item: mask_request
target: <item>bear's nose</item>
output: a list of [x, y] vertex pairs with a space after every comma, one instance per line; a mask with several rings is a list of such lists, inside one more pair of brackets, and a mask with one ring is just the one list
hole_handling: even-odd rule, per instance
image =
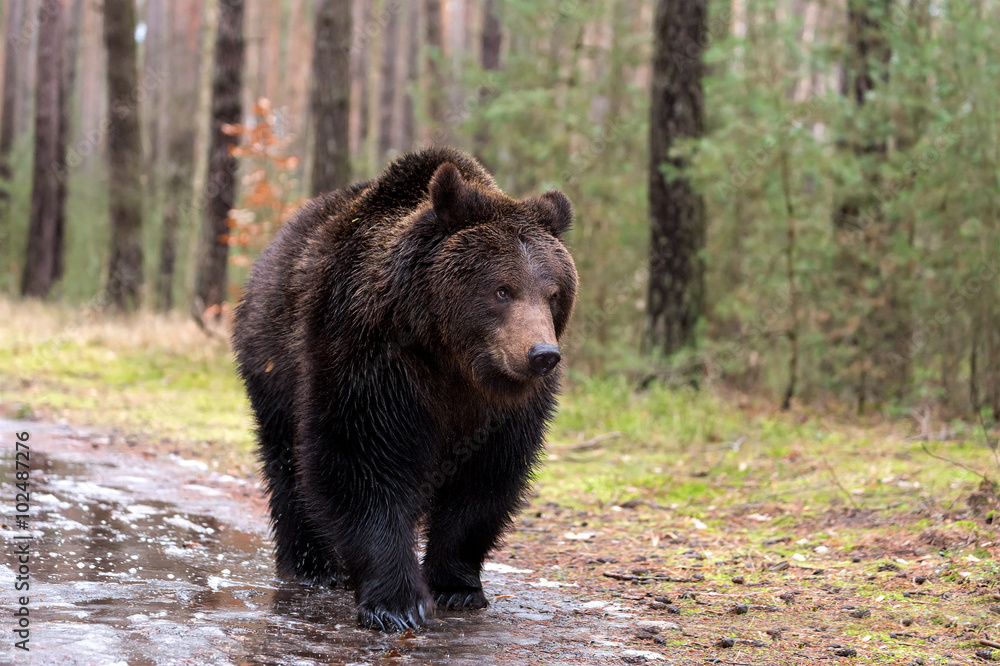
[[529, 364], [534, 372], [540, 376], [543, 376], [553, 369], [561, 360], [561, 356], [558, 349], [555, 345], [547, 344], [536, 344], [530, 350], [528, 356]]

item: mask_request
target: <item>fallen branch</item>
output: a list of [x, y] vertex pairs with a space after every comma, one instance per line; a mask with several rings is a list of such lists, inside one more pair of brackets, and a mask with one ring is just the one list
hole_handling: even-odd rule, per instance
[[587, 440], [579, 444], [570, 447], [569, 451], [580, 451], [589, 450], [597, 448], [602, 442], [624, 436], [624, 434], [617, 431], [598, 435]]
[[702, 582], [703, 579], [688, 577], [676, 577], [663, 574], [645, 575], [639, 575], [616, 572], [602, 572], [603, 576], [617, 580], [637, 582], [662, 582], [685, 583]]

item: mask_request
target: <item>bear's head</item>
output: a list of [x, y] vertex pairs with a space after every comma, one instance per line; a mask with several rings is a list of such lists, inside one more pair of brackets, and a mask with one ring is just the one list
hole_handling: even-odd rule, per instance
[[560, 191], [550, 191], [532, 198], [517, 201], [485, 183], [465, 179], [455, 165], [445, 162], [438, 167], [429, 183], [430, 207], [423, 216], [424, 224], [433, 226], [439, 241], [428, 260], [426, 275], [431, 294], [428, 304], [440, 342], [454, 355], [461, 373], [484, 392], [506, 394], [519, 393], [546, 377], [553, 377], [561, 360], [559, 342], [569, 322], [576, 298], [577, 275], [572, 258], [561, 237], [568, 229], [574, 216], [569, 199]]

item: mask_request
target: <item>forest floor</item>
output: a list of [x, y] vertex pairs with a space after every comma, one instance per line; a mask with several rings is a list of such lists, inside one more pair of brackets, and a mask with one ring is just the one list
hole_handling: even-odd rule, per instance
[[[994, 519], [1000, 507], [994, 480], [1000, 475], [995, 443], [998, 433], [972, 424], [938, 421], [930, 413], [862, 419], [800, 407], [784, 414], [748, 398], [656, 388], [638, 392], [621, 379], [589, 379], [571, 373], [532, 500], [493, 563], [531, 574], [518, 590], [551, 590], [551, 604], [566, 602], [567, 616], [525, 613], [514, 634], [563, 635], [568, 624], [589, 627], [618, 647], [613, 660], [623, 663], [808, 664], [835, 661], [863, 664], [968, 664], [1000, 659], [1000, 539]], [[255, 481], [249, 414], [224, 339], [210, 339], [189, 321], [146, 314], [118, 320], [83, 311], [0, 302], [0, 416], [85, 426], [100, 434], [101, 445], [138, 458], [197, 460], [210, 472]], [[569, 650], [562, 654], [557, 641], [533, 647], [530, 663], [605, 663]], [[496, 663], [519, 663], [518, 650], [505, 648], [490, 655]], [[503, 588], [493, 606], [508, 609], [514, 602]], [[424, 663], [388, 647], [384, 658]], [[259, 494], [247, 504], [262, 511]]]

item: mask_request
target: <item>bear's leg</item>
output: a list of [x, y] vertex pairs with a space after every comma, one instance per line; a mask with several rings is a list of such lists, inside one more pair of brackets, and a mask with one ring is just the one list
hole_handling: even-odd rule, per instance
[[482, 564], [488, 553], [497, 546], [521, 504], [541, 441], [541, 432], [515, 432], [507, 428], [502, 428], [481, 445], [471, 442], [461, 443], [446, 453], [440, 464], [443, 471], [454, 473], [437, 476], [446, 480], [435, 490], [427, 528], [427, 546], [424, 562], [424, 573], [438, 608], [455, 610], [485, 608], [487, 604], [480, 578]]
[[326, 446], [323, 464], [309, 456], [303, 459], [300, 482], [310, 509], [310, 516], [330, 549], [336, 552], [359, 603], [358, 619], [361, 626], [384, 631], [396, 631], [420, 627], [433, 612], [433, 604], [415, 555], [415, 534], [421, 501], [411, 475], [417, 472], [412, 465], [402, 469], [406, 476], [383, 475], [363, 461], [359, 465], [348, 456], [338, 456], [330, 446]]
[[338, 578], [336, 564], [324, 551], [310, 524], [306, 520], [300, 504], [299, 491], [292, 458], [292, 425], [282, 409], [272, 409], [268, 412], [263, 409], [258, 412], [260, 450], [275, 542], [276, 573], [280, 579], [325, 584], [335, 584]]

